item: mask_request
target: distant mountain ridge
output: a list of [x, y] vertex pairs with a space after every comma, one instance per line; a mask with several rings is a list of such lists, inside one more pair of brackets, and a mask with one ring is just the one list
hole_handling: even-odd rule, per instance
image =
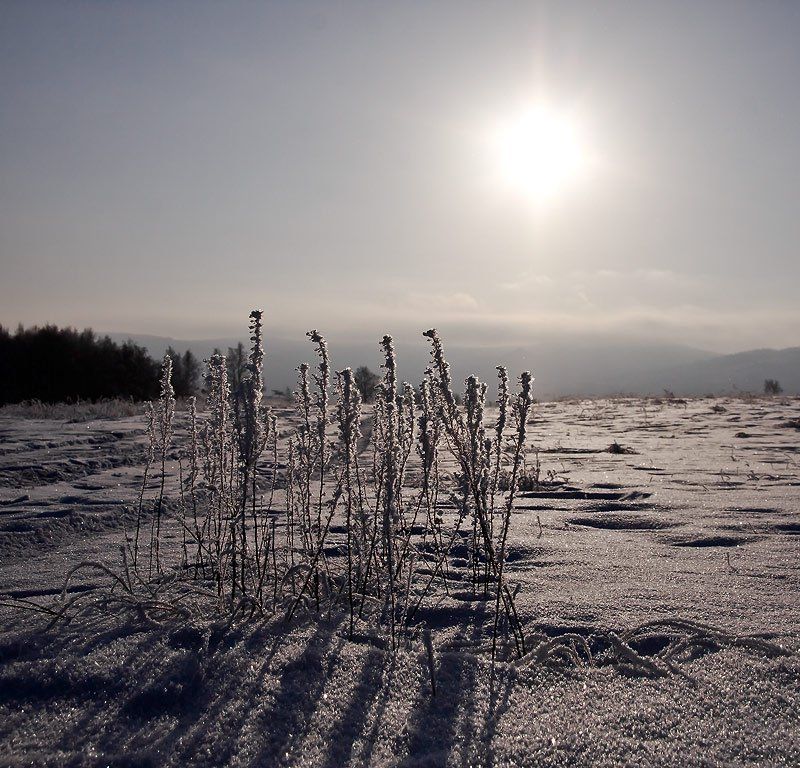
[[633, 387], [635, 391], [653, 391], [658, 387], [657, 381], [663, 382], [663, 387], [679, 394], [729, 393], [744, 392], [762, 392], [765, 379], [777, 379], [786, 394], [800, 394], [800, 346], [778, 350], [772, 349], [759, 349], [721, 356], [664, 369], [634, 382]]
[[[490, 383], [490, 398], [496, 376], [495, 365], [506, 365], [514, 378], [520, 370], [531, 369], [535, 377], [535, 390], [538, 397], [625, 394], [662, 394], [666, 389], [678, 395], [696, 395], [762, 391], [765, 378], [778, 379], [786, 394], [800, 394], [800, 347], [781, 349], [759, 349], [731, 354], [718, 354], [683, 345], [619, 341], [539, 340], [529, 345], [483, 346], [448, 344], [445, 337], [445, 349], [452, 367], [453, 380], [458, 383], [472, 372]], [[294, 388], [296, 380], [295, 368], [303, 361], [315, 363], [314, 349], [306, 339], [266, 338], [265, 377], [267, 390]], [[140, 334], [110, 333], [112, 339], [119, 342], [129, 339], [146, 348], [153, 357], [160, 358], [169, 345], [180, 352], [190, 348], [201, 360], [218, 348], [224, 351], [241, 341], [247, 345], [247, 337], [187, 340]], [[364, 364], [378, 372], [381, 361], [378, 345], [353, 342], [340, 343], [332, 338], [330, 348], [333, 369]], [[418, 343], [396, 342], [399, 376], [414, 382], [419, 381], [429, 361], [428, 348], [421, 338]]]

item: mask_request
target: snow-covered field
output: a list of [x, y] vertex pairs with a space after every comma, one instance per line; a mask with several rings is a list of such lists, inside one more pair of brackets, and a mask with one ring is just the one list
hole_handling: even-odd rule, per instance
[[[492, 605], [457, 587], [416, 616], [433, 631], [436, 696], [432, 694], [426, 648], [413, 639], [391, 654], [384, 636], [364, 632], [348, 640], [344, 617], [296, 618], [289, 628], [279, 617], [257, 622], [186, 621], [157, 628], [103, 613], [44, 632], [47, 617], [9, 605], [26, 599], [46, 606], [58, 601], [64, 576], [73, 565], [91, 559], [119, 568], [121, 543], [133, 522], [147, 442], [143, 417], [71, 423], [0, 417], [0, 765], [95, 766], [333, 766], [648, 765], [800, 765], [800, 400], [753, 399], [662, 401], [627, 399], [537, 404], [528, 440], [538, 450], [543, 486], [518, 498], [511, 528], [507, 578], [521, 585], [517, 603], [526, 631], [555, 637], [572, 632], [585, 638], [597, 658], [595, 664], [497, 662], [492, 674], [490, 657], [478, 649], [492, 620]], [[603, 637], [620, 636], [648, 621], [677, 619], [629, 638], [640, 657], [658, 662], [660, 651], [701, 630], [708, 641], [677, 655], [673, 672], [604, 662]], [[69, 582], [68, 596], [102, 594], [111, 580], [99, 570], [83, 569]], [[452, 552], [454, 580], [465, 562]], [[184, 417], [179, 413], [177, 436], [186, 438]]]

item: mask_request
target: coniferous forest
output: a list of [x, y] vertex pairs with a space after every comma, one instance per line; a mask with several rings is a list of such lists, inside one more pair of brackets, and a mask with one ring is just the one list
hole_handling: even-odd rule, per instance
[[[32, 400], [48, 403], [121, 398], [140, 401], [156, 398], [159, 392], [159, 363], [151, 358], [144, 348], [130, 341], [118, 344], [106, 336], [99, 337], [90, 329], [82, 330], [45, 325], [41, 327], [19, 328], [13, 333], [0, 325], [0, 405]], [[175, 391], [180, 396], [191, 394], [196, 388], [199, 364], [189, 349], [182, 356], [169, 349], [175, 372]]]

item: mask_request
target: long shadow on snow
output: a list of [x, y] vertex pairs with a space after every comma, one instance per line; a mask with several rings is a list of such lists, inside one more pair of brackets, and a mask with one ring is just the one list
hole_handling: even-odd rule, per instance
[[[315, 712], [339, 650], [346, 640], [336, 634], [336, 626], [321, 623], [297, 657], [283, 667], [274, 703], [269, 709], [258, 713], [256, 728], [264, 737], [259, 753], [250, 763], [254, 768], [286, 762], [288, 754], [292, 751], [293, 743], [302, 741]], [[325, 655], [329, 657], [328, 662], [324, 663]]]
[[[215, 763], [219, 765], [227, 764], [238, 748], [242, 730], [259, 704], [263, 688], [263, 679], [280, 646], [281, 638], [268, 629], [267, 633], [257, 630], [246, 637], [234, 636], [221, 638], [218, 658], [212, 656], [208, 663], [209, 670], [213, 667], [213, 672], [208, 672], [208, 687], [213, 693], [213, 697], [195, 711], [185, 712], [180, 725], [154, 746], [154, 750], [166, 754], [172, 754], [187, 765], [191, 765], [199, 753], [213, 753]], [[263, 648], [262, 661], [256, 673], [244, 682], [241, 669], [236, 663], [242, 661], [233, 650], [240, 641], [245, 648], [244, 653], [249, 657], [253, 647]], [[172, 744], [180, 737], [180, 747], [176, 752]], [[226, 681], [224, 685], [214, 684], [214, 678]], [[220, 732], [219, 723], [225, 723], [224, 733]], [[272, 641], [268, 648], [266, 641], [270, 634]]]
[[[386, 659], [385, 655], [381, 650], [375, 649], [369, 653], [363, 664], [359, 678], [355, 685], [352, 697], [331, 731], [328, 752], [321, 765], [325, 768], [337, 768], [348, 763], [352, 758], [354, 739], [358, 735], [370, 712], [376, 710], [382, 713], [386, 706], [393, 676], [390, 667], [388, 680], [384, 681], [382, 673]], [[374, 735], [365, 742], [373, 744]], [[380, 721], [380, 714], [376, 719], [376, 723]]]
[[[436, 673], [438, 696], [420, 695], [408, 720], [409, 742], [408, 758], [402, 763], [406, 766], [444, 764], [455, 747], [460, 748], [461, 764], [466, 767], [481, 762], [491, 765], [491, 743], [497, 720], [508, 699], [508, 683], [490, 682], [487, 712], [479, 711], [481, 707], [479, 692], [484, 668], [474, 655], [459, 650], [441, 653]], [[468, 620], [463, 610], [459, 610], [458, 625], [464, 626], [454, 639], [455, 643], [476, 643], [486, 639], [485, 629], [493, 622], [492, 601], [473, 603]]]

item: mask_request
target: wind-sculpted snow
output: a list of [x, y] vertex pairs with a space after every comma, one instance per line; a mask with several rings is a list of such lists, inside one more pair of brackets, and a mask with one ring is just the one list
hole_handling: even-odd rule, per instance
[[[282, 614], [256, 619], [242, 611], [231, 616], [203, 610], [205, 596], [178, 594], [189, 587], [165, 578], [155, 593], [127, 591], [108, 574], [121, 574], [120, 546], [132, 533], [147, 445], [143, 417], [82, 423], [0, 419], [0, 623], [0, 764], [14, 766], [446, 766], [800, 765], [800, 495], [799, 400], [745, 399], [670, 401], [618, 399], [537, 404], [529, 428], [525, 489], [516, 500], [504, 566], [530, 650], [522, 660], [503, 652], [493, 666], [490, 651], [494, 610], [492, 594], [473, 590], [468, 532], [453, 542], [445, 566], [446, 587], [418, 608], [410, 631], [394, 651], [388, 635], [364, 619], [350, 636], [347, 613], [298, 610], [289, 623]], [[175, 414], [176, 447], [167, 467], [163, 552], [166, 561], [180, 553], [182, 533], [173, 513], [180, 505], [179, 454], [187, 439], [187, 415]], [[332, 521], [324, 554], [334, 566], [346, 556], [347, 532], [343, 518]], [[420, 572], [433, 569], [433, 553], [420, 546]], [[290, 431], [290, 411], [277, 412], [282, 440]], [[443, 497], [438, 509], [446, 522], [458, 513]], [[156, 476], [145, 491], [151, 501], [161, 488]]]

